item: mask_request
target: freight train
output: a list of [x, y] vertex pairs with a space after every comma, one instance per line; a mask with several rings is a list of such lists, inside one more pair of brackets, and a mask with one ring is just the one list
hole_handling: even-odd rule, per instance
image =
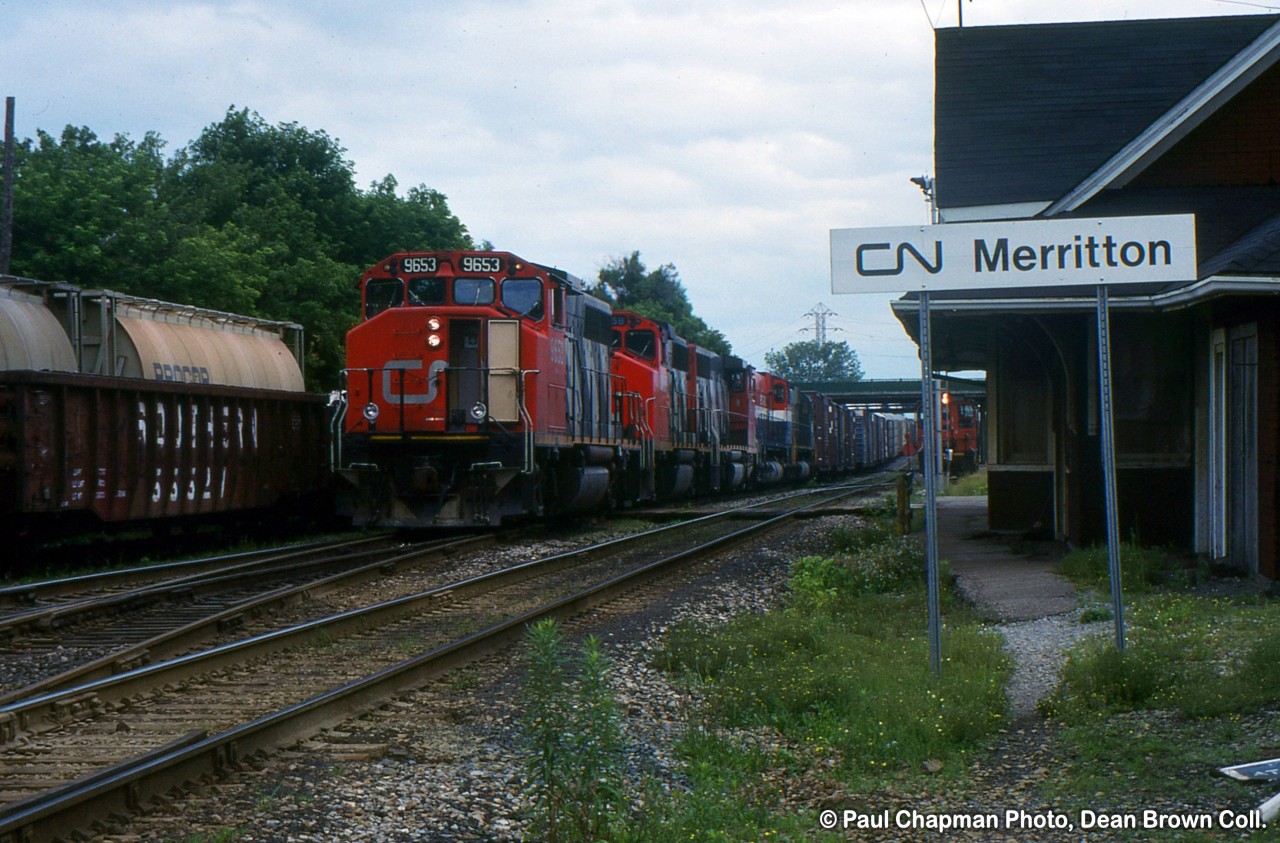
[[265, 510], [291, 501], [312, 502], [328, 487], [329, 410], [327, 397], [303, 392], [300, 327], [63, 284], [0, 275], [0, 525], [8, 536], [36, 536], [129, 523], [190, 523], [194, 518]]
[[816, 476], [832, 476], [881, 462], [899, 452], [909, 423], [901, 416], [852, 411], [819, 394], [798, 392], [783, 379], [730, 356], [722, 356], [676, 335], [669, 326], [593, 298], [574, 275], [500, 251], [415, 251], [394, 254], [365, 271], [360, 280], [362, 319], [348, 334], [338, 474], [346, 481], [346, 511], [357, 523], [412, 527], [497, 525], [506, 519], [628, 507], [642, 501], [717, 493]]

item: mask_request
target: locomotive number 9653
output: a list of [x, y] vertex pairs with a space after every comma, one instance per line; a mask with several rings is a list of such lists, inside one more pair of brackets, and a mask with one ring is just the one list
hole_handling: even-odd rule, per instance
[[408, 257], [403, 259], [402, 264], [402, 271], [405, 273], [435, 273], [438, 269], [438, 259], [435, 257]]
[[497, 257], [463, 256], [460, 261], [460, 267], [463, 272], [485, 273], [490, 274], [502, 272], [502, 260]]

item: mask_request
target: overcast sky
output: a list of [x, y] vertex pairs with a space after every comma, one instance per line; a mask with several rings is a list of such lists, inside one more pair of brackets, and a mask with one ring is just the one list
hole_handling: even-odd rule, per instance
[[[928, 223], [928, 207], [910, 177], [932, 173], [933, 28], [956, 26], [958, 0], [633, 0], [382, 0], [244, 0], [240, 2], [0, 0], [0, 94], [17, 98], [16, 136], [85, 125], [104, 139], [158, 132], [174, 152], [234, 107], [254, 110], [270, 123], [292, 122], [328, 133], [346, 149], [362, 187], [391, 173], [403, 189], [422, 183], [441, 192], [475, 238], [590, 280], [606, 262], [638, 249], [647, 265], [675, 264], [698, 314], [725, 333], [737, 353], [760, 366], [765, 352], [814, 336], [810, 312], [821, 303], [836, 313], [827, 323], [830, 339], [849, 341], [870, 378], [919, 377], [917, 350], [889, 311], [890, 295], [835, 296], [830, 292], [829, 229]], [[1276, 6], [1211, 0], [964, 0], [964, 25], [1265, 13]]]

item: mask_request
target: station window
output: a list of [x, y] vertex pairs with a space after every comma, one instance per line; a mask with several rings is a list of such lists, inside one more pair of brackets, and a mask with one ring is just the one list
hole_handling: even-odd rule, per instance
[[408, 298], [410, 306], [440, 305], [445, 303], [446, 287], [446, 280], [442, 278], [413, 278], [408, 283]]
[[454, 282], [453, 296], [455, 304], [462, 306], [469, 306], [488, 305], [493, 303], [495, 298], [495, 289], [493, 280], [486, 278], [457, 278]]
[[629, 330], [626, 335], [626, 350], [632, 353], [650, 360], [656, 359], [656, 336], [652, 330]]
[[365, 288], [365, 319], [370, 319], [387, 309], [393, 307], [397, 307], [403, 304], [404, 286], [399, 279], [379, 279], [367, 281]]
[[541, 281], [537, 279], [524, 279], [508, 278], [502, 282], [502, 306], [522, 317], [535, 321], [541, 321], [545, 312], [544, 307]]

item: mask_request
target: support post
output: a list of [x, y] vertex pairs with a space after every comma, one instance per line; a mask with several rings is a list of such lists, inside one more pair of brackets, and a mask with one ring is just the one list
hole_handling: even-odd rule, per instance
[[1108, 567], [1115, 632], [1115, 644], [1122, 654], [1126, 648], [1121, 573], [1112, 399], [1111, 356], [1109, 325], [1109, 299], [1106, 285], [1098, 285], [1097, 290], [1097, 328], [1099, 363], [1100, 421], [1102, 440], [1103, 479], [1107, 529]]

